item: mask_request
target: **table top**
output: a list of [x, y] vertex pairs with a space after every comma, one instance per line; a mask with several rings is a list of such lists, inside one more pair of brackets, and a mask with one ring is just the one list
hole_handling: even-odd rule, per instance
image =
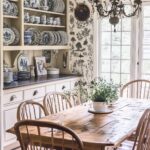
[[[110, 107], [108, 108], [113, 110], [113, 112], [108, 114], [93, 114], [88, 112], [88, 110], [91, 106], [88, 104], [80, 106], [75, 107], [59, 113], [42, 118], [39, 120], [58, 123], [70, 128], [75, 132], [76, 132], [83, 142], [86, 150], [92, 150], [92, 149], [96, 150], [100, 149], [100, 146], [116, 146], [119, 144], [128, 137], [135, 131], [139, 121], [145, 109], [150, 108], [150, 101], [142, 99], [129, 99], [121, 98]], [[13, 132], [12, 128], [9, 132]]]

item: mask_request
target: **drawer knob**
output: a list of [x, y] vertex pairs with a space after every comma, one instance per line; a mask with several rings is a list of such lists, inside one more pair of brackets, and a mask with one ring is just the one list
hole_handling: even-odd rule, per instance
[[16, 95], [14, 95], [10, 97], [10, 101], [12, 102], [13, 101], [17, 98]]
[[63, 90], [66, 88], [63, 84], [62, 89]]
[[36, 89], [33, 94], [33, 96], [37, 95], [38, 93], [38, 91]]

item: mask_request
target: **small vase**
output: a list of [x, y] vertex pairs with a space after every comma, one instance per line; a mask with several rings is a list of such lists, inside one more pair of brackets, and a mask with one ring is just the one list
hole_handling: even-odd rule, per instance
[[93, 109], [96, 111], [106, 111], [108, 107], [107, 103], [105, 102], [93, 102]]

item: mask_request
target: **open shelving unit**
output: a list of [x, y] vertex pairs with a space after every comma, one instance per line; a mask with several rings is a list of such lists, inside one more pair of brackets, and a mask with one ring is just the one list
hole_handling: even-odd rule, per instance
[[56, 15], [65, 16], [66, 14], [65, 13], [61, 13], [49, 11], [41, 10], [32, 8], [28, 8], [24, 7], [24, 10], [29, 11], [37, 12], [40, 13], [49, 14]]
[[[10, 0], [10, 2], [15, 2], [19, 9], [19, 13], [18, 16], [4, 15], [3, 16], [4, 22], [6, 22], [10, 23], [10, 26], [14, 27], [19, 30], [20, 36], [20, 42], [16, 45], [7, 45], [9, 46], [4, 45], [3, 47], [3, 51], [12, 51], [23, 50], [27, 51], [46, 50], [66, 50], [70, 49], [70, 46], [68, 45], [29, 45], [25, 45], [24, 42], [24, 31], [29, 28], [35, 28], [42, 32], [43, 31], [66, 31], [68, 34], [68, 26], [67, 19], [68, 15], [67, 13], [68, 9], [67, 6], [68, 0], [64, 0], [66, 7], [65, 11], [62, 13], [50, 11], [43, 10], [32, 8], [24, 7], [24, 0]], [[24, 16], [25, 12], [29, 12], [31, 16], [33, 15], [38, 16], [47, 15], [45, 16], [52, 17], [60, 17], [62, 22], [62, 24], [60, 25], [42, 24], [38, 24], [27, 22], [29, 23], [24, 22]]]

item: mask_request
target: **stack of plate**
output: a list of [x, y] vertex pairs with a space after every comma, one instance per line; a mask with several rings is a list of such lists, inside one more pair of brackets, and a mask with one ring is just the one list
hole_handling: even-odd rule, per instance
[[3, 11], [4, 15], [18, 16], [18, 11], [19, 13], [17, 5], [14, 3], [7, 0], [4, 0], [3, 3]]
[[3, 31], [3, 41], [4, 45], [17, 45], [19, 43], [20, 37], [19, 31], [15, 28], [14, 27], [12, 28], [4, 28]]
[[41, 40], [41, 34], [39, 30], [34, 28], [29, 28], [25, 31], [31, 32], [31, 45], [39, 45]]
[[64, 12], [65, 8], [65, 4], [63, 0], [50, 0], [48, 1], [53, 1], [53, 5], [51, 9], [51, 11], [63, 13], [61, 12]]
[[42, 38], [41, 44], [44, 45], [66, 45], [68, 42], [68, 36], [66, 32], [64, 31], [43, 31], [41, 34], [41, 40]]

